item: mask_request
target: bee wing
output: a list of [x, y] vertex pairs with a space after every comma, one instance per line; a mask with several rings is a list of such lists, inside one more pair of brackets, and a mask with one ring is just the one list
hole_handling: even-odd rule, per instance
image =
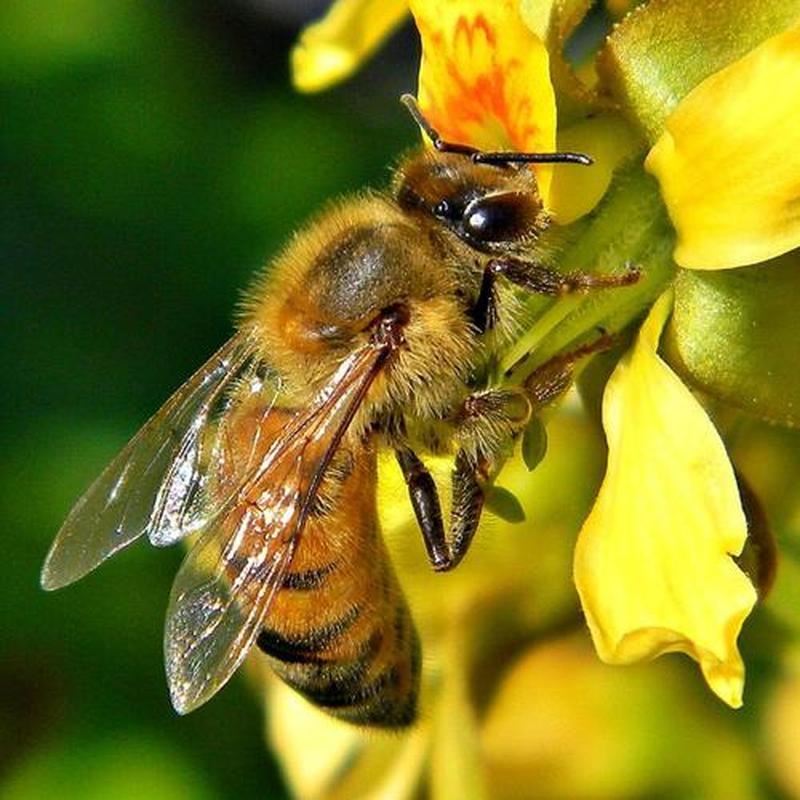
[[307, 410], [293, 415], [261, 459], [249, 467], [238, 494], [225, 500], [184, 561], [173, 583], [165, 629], [165, 661], [172, 702], [178, 713], [187, 713], [206, 701], [225, 684], [244, 659], [261, 629], [262, 621], [287, 572], [323, 475], [364, 395], [383, 364], [385, 352], [369, 344], [349, 357]]
[[154, 545], [170, 544], [190, 531], [186, 517], [195, 506], [193, 502], [203, 484], [204, 473], [200, 460], [210, 420], [220, 411], [226, 389], [234, 378], [240, 377], [254, 354], [252, 335], [242, 332], [231, 339], [185, 383], [143, 427], [94, 482], [73, 508], [60, 530], [49, 552], [41, 573], [41, 585], [49, 591], [76, 581], [112, 555], [148, 532]]

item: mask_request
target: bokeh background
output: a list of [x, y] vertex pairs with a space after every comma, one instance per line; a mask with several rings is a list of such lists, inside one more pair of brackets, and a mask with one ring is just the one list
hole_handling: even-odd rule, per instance
[[0, 458], [0, 509], [3, 575], [0, 583], [0, 795], [4, 798], [278, 798], [286, 796], [276, 765], [264, 747], [261, 712], [248, 684], [239, 676], [212, 702], [187, 718], [177, 718], [169, 704], [162, 664], [161, 635], [167, 594], [182, 553], [133, 547], [72, 588], [46, 595], [38, 587], [38, 570], [59, 524], [83, 489], [167, 396], [232, 333], [233, 311], [251, 277], [308, 214], [337, 193], [387, 181], [387, 166], [418, 137], [396, 98], [414, 85], [418, 45], [410, 28], [404, 29], [353, 83], [319, 97], [299, 97], [289, 88], [288, 53], [299, 29], [322, 11], [325, 3], [269, 0], [68, 0], [57, 4], [29, 0], [0, 4], [0, 268], [2, 272], [2, 454]]

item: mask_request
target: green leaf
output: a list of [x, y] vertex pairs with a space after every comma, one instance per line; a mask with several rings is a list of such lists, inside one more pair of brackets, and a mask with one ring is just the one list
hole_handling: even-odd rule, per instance
[[520, 523], [526, 520], [525, 512], [518, 498], [509, 490], [499, 486], [491, 486], [486, 491], [485, 505], [486, 509], [504, 521], [511, 523]]
[[631, 13], [615, 28], [599, 58], [598, 67], [604, 81], [625, 112], [638, 122], [652, 143], [660, 136], [666, 119], [683, 97], [706, 78], [741, 57], [766, 39], [790, 28], [800, 20], [800, 0], [710, 0], [704, 3], [693, 0], [653, 0]]
[[675, 305], [666, 343], [667, 357], [678, 373], [688, 381], [714, 397], [770, 422], [800, 426], [800, 371], [797, 366], [800, 320], [797, 309], [797, 298], [800, 294], [800, 253], [794, 252], [756, 266], [716, 272], [681, 271], [675, 283]]
[[534, 416], [529, 423], [523, 432], [521, 450], [522, 456], [525, 464], [529, 471], [533, 471], [543, 459], [547, 451], [547, 446], [548, 442], [546, 428], [539, 417]]

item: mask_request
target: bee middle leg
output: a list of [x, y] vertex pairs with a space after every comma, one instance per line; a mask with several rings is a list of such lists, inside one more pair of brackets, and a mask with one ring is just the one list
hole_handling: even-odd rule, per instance
[[533, 415], [558, 399], [572, 383], [576, 363], [587, 356], [609, 349], [617, 340], [604, 332], [596, 339], [552, 358], [536, 369], [521, 386], [485, 390], [468, 395], [455, 419], [457, 436], [461, 443], [451, 476], [451, 509], [448, 530], [446, 534], [437, 486], [432, 476], [418, 456], [408, 447], [397, 448], [395, 452], [407, 485], [412, 506], [423, 537], [430, 563], [435, 571], [449, 571], [458, 565], [467, 553], [479, 525], [485, 501], [485, 490], [514, 440]]
[[528, 376], [523, 384], [523, 389], [531, 404], [533, 414], [557, 400], [572, 385], [576, 363], [584, 358], [611, 349], [618, 341], [617, 337], [603, 331], [599, 337], [564, 353], [557, 354], [539, 366]]
[[454, 420], [457, 439], [460, 443], [451, 475], [451, 506], [449, 524], [446, 531], [435, 481], [417, 455], [407, 447], [397, 448], [395, 452], [407, 485], [412, 506], [425, 543], [429, 561], [435, 571], [449, 571], [458, 565], [467, 553], [479, 525], [486, 497], [485, 487], [489, 485], [497, 464], [501, 463], [503, 454], [509, 452], [514, 439], [530, 418], [531, 404], [524, 387], [506, 389], [491, 389], [468, 395]]

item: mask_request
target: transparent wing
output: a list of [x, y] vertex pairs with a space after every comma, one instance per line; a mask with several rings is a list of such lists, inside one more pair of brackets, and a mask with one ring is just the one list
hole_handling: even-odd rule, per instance
[[[271, 425], [281, 428], [255, 460], [248, 458], [231, 480], [240, 489], [223, 504], [217, 504], [220, 512], [210, 521], [176, 575], [171, 594], [165, 630], [165, 662], [173, 705], [179, 713], [187, 713], [206, 701], [225, 684], [249, 651], [260, 630], [263, 619], [289, 567], [316, 492], [332, 456], [383, 361], [384, 351], [369, 344], [350, 356], [307, 410], [296, 413], [278, 409], [270, 418]], [[236, 418], [232, 414], [228, 435], [236, 437]], [[221, 486], [231, 479], [220, 479]]]
[[[189, 517], [200, 507], [196, 501], [203, 487], [205, 472], [202, 461], [210, 431], [209, 423], [225, 411], [226, 390], [232, 383], [253, 371], [253, 335], [243, 332], [232, 338], [182, 386], [144, 426], [95, 481], [72, 509], [53, 543], [42, 570], [41, 583], [46, 590], [55, 589], [76, 581], [112, 555], [147, 532], [155, 545], [171, 544], [192, 530]], [[263, 381], [254, 381], [254, 390], [263, 391]]]

